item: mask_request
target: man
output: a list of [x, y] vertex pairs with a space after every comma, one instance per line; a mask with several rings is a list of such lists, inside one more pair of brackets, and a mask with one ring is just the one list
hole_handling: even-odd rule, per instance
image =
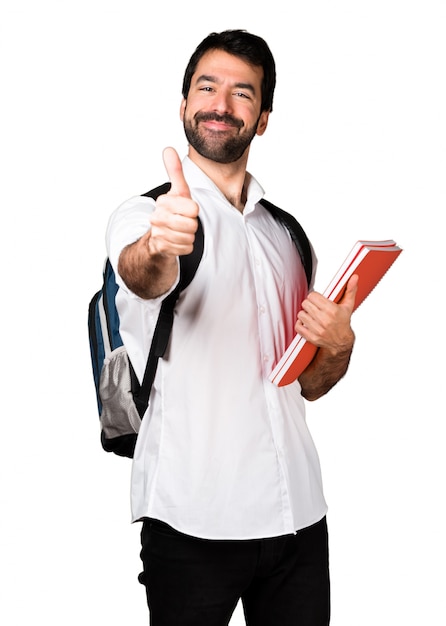
[[[314, 400], [326, 393], [346, 372], [355, 338], [350, 325], [358, 277], [353, 277], [339, 306], [308, 290], [302, 263], [288, 233], [259, 203], [264, 191], [246, 169], [251, 141], [265, 132], [272, 107], [275, 84], [275, 62], [264, 39], [239, 30], [210, 34], [195, 50], [185, 72], [180, 115], [189, 144], [188, 155], [182, 162], [171, 147], [164, 151], [165, 166], [172, 185], [170, 191], [156, 200], [141, 196], [125, 202], [111, 217], [107, 233], [108, 251], [120, 285], [117, 300], [121, 321], [121, 333], [137, 376], [141, 379], [161, 301], [178, 281], [178, 258], [193, 250], [198, 214], [204, 227], [204, 255], [191, 285], [180, 295], [168, 352], [160, 363], [136, 445], [133, 463], [131, 492], [133, 521], [142, 521], [142, 581], [146, 587], [151, 623], [155, 626], [222, 626], [228, 623], [238, 600], [242, 599], [247, 624], [251, 626], [321, 626], [329, 623], [329, 582], [326, 513], [317, 454], [305, 423], [304, 399]], [[319, 347], [314, 360], [295, 383], [279, 389], [268, 380], [268, 375], [296, 331]]]

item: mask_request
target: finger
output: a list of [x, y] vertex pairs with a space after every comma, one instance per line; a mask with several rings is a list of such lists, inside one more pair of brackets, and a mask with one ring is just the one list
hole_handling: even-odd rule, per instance
[[170, 146], [163, 151], [163, 158], [165, 167], [171, 183], [171, 189], [169, 192], [170, 195], [178, 195], [184, 197], [191, 198], [190, 190], [184, 176], [182, 164], [178, 155], [175, 149]]
[[359, 279], [358, 275], [354, 274], [350, 278], [347, 283], [345, 291], [343, 296], [339, 304], [346, 305], [353, 312], [355, 301], [356, 295], [358, 288], [358, 283]]

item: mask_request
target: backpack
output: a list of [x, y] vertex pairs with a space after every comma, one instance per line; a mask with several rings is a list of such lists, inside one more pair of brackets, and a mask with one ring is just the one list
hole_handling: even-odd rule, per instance
[[[132, 458], [142, 418], [148, 406], [150, 392], [156, 372], [158, 359], [163, 357], [167, 347], [173, 322], [175, 305], [181, 291], [187, 287], [193, 278], [203, 255], [204, 239], [202, 224], [198, 218], [198, 228], [196, 233], [193, 251], [190, 255], [180, 256], [180, 279], [175, 289], [163, 300], [154, 333], [142, 382], [138, 381], [122, 341], [119, 330], [119, 317], [115, 301], [118, 288], [114, 272], [109, 259], [105, 261], [102, 287], [91, 299], [88, 311], [88, 327], [90, 350], [100, 423], [102, 448], [115, 454]], [[287, 227], [301, 257], [309, 286], [313, 271], [311, 246], [305, 232], [294, 217], [263, 198], [260, 202], [276, 219]], [[142, 195], [156, 199], [160, 195], [169, 192], [170, 183], [166, 183]]]

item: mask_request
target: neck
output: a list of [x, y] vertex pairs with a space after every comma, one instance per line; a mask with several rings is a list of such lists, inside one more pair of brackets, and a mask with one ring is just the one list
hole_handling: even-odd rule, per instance
[[189, 146], [188, 156], [214, 183], [233, 206], [242, 212], [246, 202], [246, 190], [245, 186], [246, 174], [246, 169], [248, 158], [248, 149], [240, 159], [235, 162], [226, 164], [221, 164], [201, 156], [195, 149]]

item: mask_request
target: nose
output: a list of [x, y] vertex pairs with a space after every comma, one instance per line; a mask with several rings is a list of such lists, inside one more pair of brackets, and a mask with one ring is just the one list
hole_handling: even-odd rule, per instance
[[232, 113], [232, 101], [230, 92], [223, 89], [219, 89], [215, 94], [213, 101], [213, 110], [221, 114], [226, 113]]

